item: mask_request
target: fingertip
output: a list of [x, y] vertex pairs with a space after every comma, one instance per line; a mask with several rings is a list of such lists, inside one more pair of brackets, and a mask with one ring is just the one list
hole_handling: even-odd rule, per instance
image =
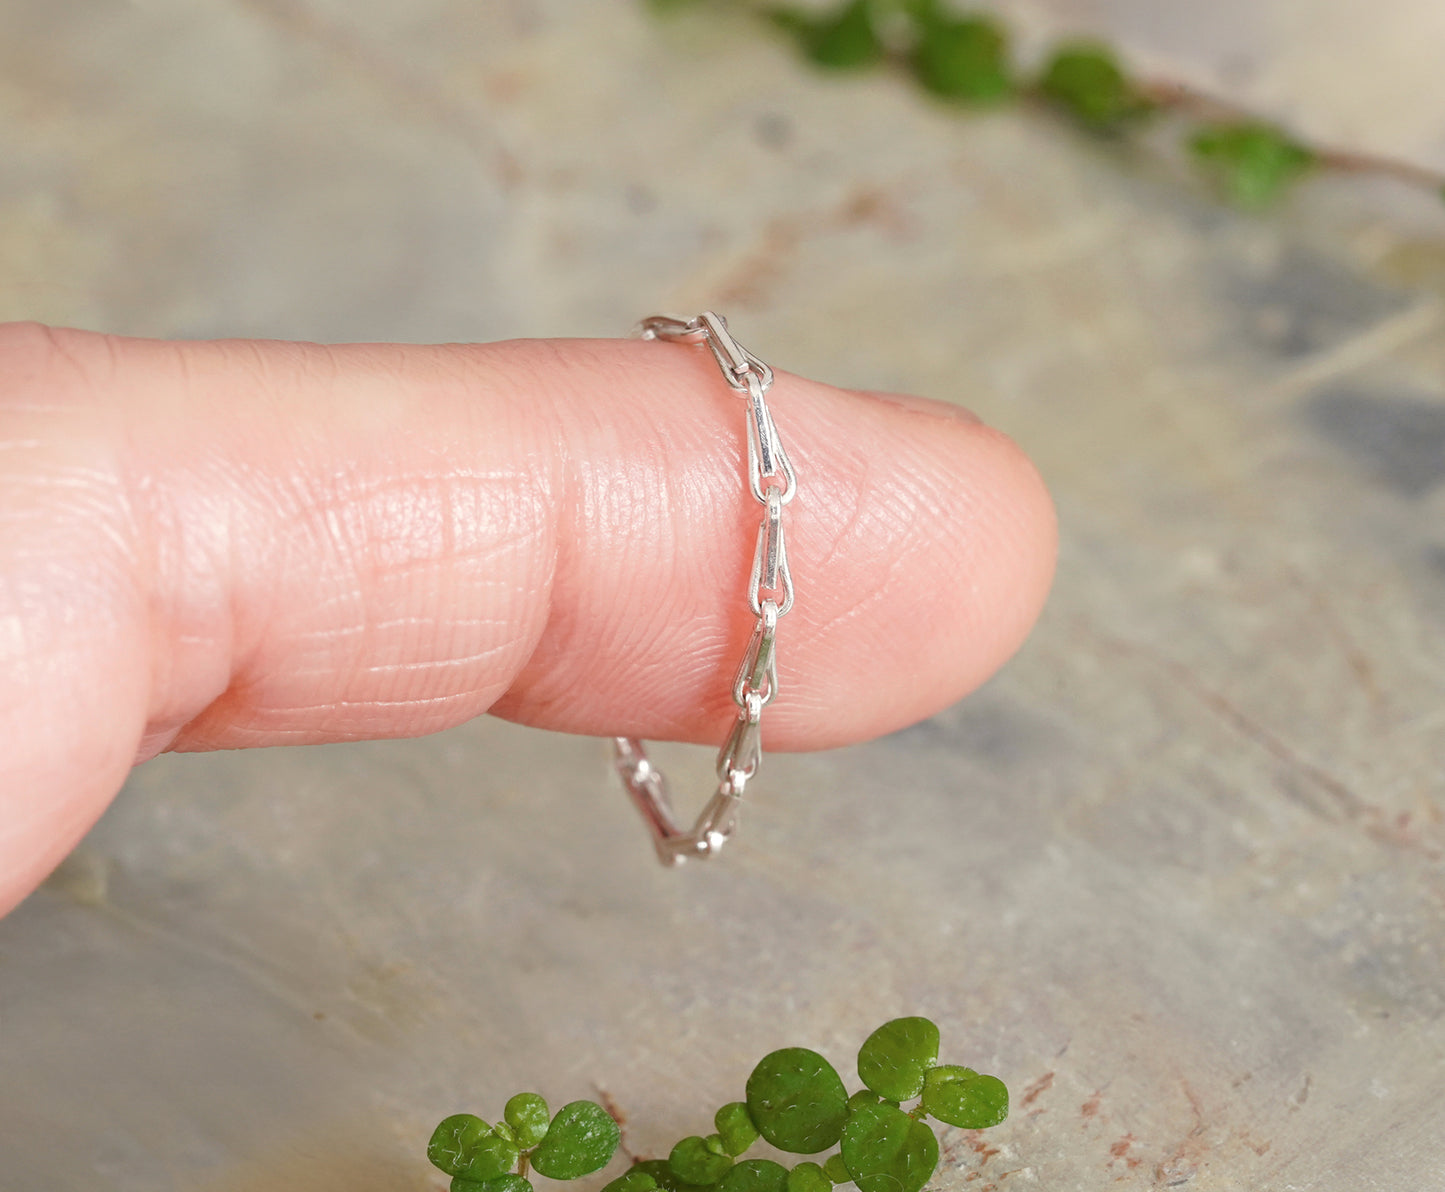
[[793, 678], [779, 702], [769, 743], [776, 748], [818, 748], [867, 739], [924, 719], [976, 689], [1018, 650], [1043, 606], [1053, 575], [1057, 537], [1054, 506], [1039, 471], [1015, 441], [958, 405], [886, 394], [845, 392], [790, 378], [789, 392], [796, 394], [789, 421], [803, 478], [794, 508], [797, 548], [791, 547], [800, 610], [789, 627]]
[[855, 391], [861, 396], [910, 413], [947, 422], [960, 422], [967, 425], [982, 425], [982, 419], [968, 407], [949, 401], [909, 394], [872, 390], [868, 391]]

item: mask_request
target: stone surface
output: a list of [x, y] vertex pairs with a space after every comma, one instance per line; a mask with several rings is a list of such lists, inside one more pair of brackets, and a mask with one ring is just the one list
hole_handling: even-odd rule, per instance
[[[1350, 180], [1317, 181], [1268, 218], [1233, 214], [1156, 164], [1096, 147], [1027, 112], [969, 120], [922, 102], [896, 79], [809, 76], [747, 20], [704, 13], [659, 27], [626, 4], [529, 2], [143, 4], [10, 0], [0, 52], [0, 313], [144, 334], [419, 339], [616, 333], [650, 310], [719, 306], [765, 360], [827, 379], [962, 400], [1022, 441], [1060, 503], [1064, 549], [1056, 592], [1037, 634], [1002, 675], [971, 700], [895, 737], [834, 754], [769, 758], [741, 838], [716, 866], [659, 871], [596, 743], [482, 721], [429, 740], [160, 759], [142, 768], [83, 848], [0, 928], [0, 1189], [373, 1192], [440, 1187], [420, 1158], [434, 1121], [462, 1107], [496, 1118], [510, 1092], [533, 1086], [555, 1103], [604, 1092], [625, 1116], [627, 1145], [652, 1154], [707, 1125], [766, 1049], [806, 1044], [840, 1062], [887, 1016], [926, 1012], [943, 1026], [943, 1058], [1000, 1073], [1014, 1092], [1013, 1117], [988, 1135], [949, 1132], [937, 1189], [1393, 1189], [1445, 1187], [1445, 837], [1440, 776], [1445, 756], [1445, 345], [1445, 210]], [[682, 792], [706, 788], [710, 756], [670, 752]], [[1411, 113], [1381, 102], [1366, 129], [1402, 129]], [[1336, 34], [1322, 21], [1297, 50], [1322, 59]]]

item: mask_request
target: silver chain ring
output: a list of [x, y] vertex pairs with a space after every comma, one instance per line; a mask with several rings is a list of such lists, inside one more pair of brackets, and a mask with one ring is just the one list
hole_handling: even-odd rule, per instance
[[722, 316], [706, 311], [691, 320], [657, 315], [644, 320], [636, 332], [644, 339], [707, 345], [728, 384], [747, 399], [747, 490], [763, 508], [748, 586], [748, 604], [757, 621], [733, 683], [732, 697], [739, 709], [737, 720], [718, 753], [716, 769], [720, 784], [689, 832], [677, 826], [666, 779], [648, 757], [640, 739], [614, 737], [616, 769], [651, 833], [659, 859], [668, 866], [715, 854], [734, 833], [745, 787], [758, 770], [762, 756], [760, 729], [763, 711], [778, 693], [776, 642], [777, 622], [793, 608], [794, 590], [786, 553], [784, 510], [796, 493], [796, 477], [764, 397], [774, 381], [772, 369], [734, 340]]

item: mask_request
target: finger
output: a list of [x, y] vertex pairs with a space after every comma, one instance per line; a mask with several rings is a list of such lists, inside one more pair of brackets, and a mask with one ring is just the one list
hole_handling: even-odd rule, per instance
[[[718, 740], [732, 717], [731, 677], [752, 625], [745, 593], [760, 508], [745, 490], [743, 405], [699, 349], [633, 341], [527, 341], [481, 346], [313, 345], [241, 342], [170, 344], [17, 326], [0, 329], [0, 695], [6, 753], [0, 763], [0, 906], [37, 882], [99, 814], [134, 760], [157, 752], [424, 734], [487, 711], [565, 731]], [[1042, 602], [1053, 564], [1052, 508], [1032, 467], [1003, 436], [948, 412], [845, 392], [781, 374], [769, 399], [801, 480], [788, 514], [788, 548], [799, 599], [779, 630], [781, 691], [768, 716], [769, 748], [815, 748], [868, 737], [923, 717], [977, 685], [1017, 647]]]

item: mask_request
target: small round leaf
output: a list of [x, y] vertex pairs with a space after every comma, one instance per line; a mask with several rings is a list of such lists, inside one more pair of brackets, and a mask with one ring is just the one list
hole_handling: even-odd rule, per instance
[[795, 36], [803, 52], [817, 65], [833, 69], [853, 69], [870, 66], [881, 60], [886, 50], [873, 24], [872, 6], [868, 0], [846, 0], [837, 11], [814, 16], [810, 10], [784, 8], [773, 11], [774, 21]]
[[997, 22], [986, 16], [972, 16], [958, 19], [940, 17], [924, 22], [912, 54], [912, 65], [917, 80], [927, 89], [943, 97], [966, 104], [981, 105], [997, 102], [1008, 97], [1014, 87], [1006, 33]]
[[746, 1104], [742, 1102], [731, 1102], [721, 1107], [715, 1116], [714, 1123], [728, 1154], [735, 1157], [747, 1151], [759, 1137], [759, 1132], [750, 1115]]
[[1126, 76], [1112, 49], [1099, 43], [1078, 41], [1058, 46], [1040, 75], [1037, 86], [1043, 96], [1062, 108], [1087, 128], [1100, 133], [1118, 132], [1129, 123], [1149, 114], [1153, 106]]
[[757, 1159], [738, 1162], [718, 1182], [718, 1192], [788, 1192], [789, 1170], [772, 1160]]
[[1230, 199], [1243, 206], [1261, 207], [1274, 200], [1318, 162], [1315, 153], [1274, 126], [1250, 122], [1207, 125], [1191, 136], [1189, 147], [1198, 162], [1213, 174]]
[[480, 1137], [465, 1157], [466, 1165], [458, 1174], [471, 1181], [488, 1181], [509, 1174], [518, 1162], [519, 1151], [515, 1145], [489, 1129], [488, 1133]]
[[603, 1187], [602, 1192], [650, 1192], [660, 1186], [654, 1177], [646, 1172], [635, 1167]]
[[707, 1140], [699, 1136], [690, 1136], [679, 1141], [672, 1150], [668, 1162], [673, 1173], [679, 1180], [689, 1184], [711, 1184], [720, 1179], [733, 1165], [733, 1160], [725, 1154], [719, 1154], [707, 1145]]
[[933, 1117], [948, 1124], [969, 1129], [989, 1128], [1003, 1122], [1008, 1114], [1009, 1102], [1007, 1088], [997, 1077], [978, 1073], [968, 1068], [955, 1065], [942, 1065], [927, 1073], [921, 1104], [924, 1111]]
[[841, 1154], [849, 1172], [861, 1192], [920, 1192], [936, 1169], [939, 1153], [937, 1140], [930, 1126], [910, 1117], [900, 1109], [881, 1104], [859, 1108], [850, 1116], [842, 1135]]
[[488, 1180], [508, 1173], [517, 1162], [518, 1150], [515, 1145], [495, 1133], [489, 1125], [473, 1115], [459, 1114], [448, 1118], [438, 1125], [428, 1145], [428, 1158], [436, 1166], [449, 1175], [477, 1182]]
[[532, 1192], [532, 1185], [525, 1178], [515, 1174], [507, 1174], [490, 1179], [478, 1181], [462, 1177], [454, 1177], [450, 1185], [450, 1192]]
[[430, 1162], [448, 1175], [457, 1175], [465, 1169], [464, 1157], [479, 1138], [490, 1130], [487, 1124], [475, 1115], [462, 1113], [449, 1116], [436, 1127], [427, 1147], [427, 1155]]
[[852, 1094], [848, 1100], [848, 1108], [850, 1113], [860, 1106], [879, 1103], [881, 1099], [877, 1093], [867, 1089], [863, 1089]]
[[852, 1181], [852, 1176], [840, 1154], [834, 1154], [825, 1161], [822, 1168], [823, 1172], [833, 1184], [847, 1183]]
[[545, 1136], [532, 1154], [531, 1161], [533, 1168], [542, 1175], [559, 1180], [574, 1179], [600, 1169], [610, 1161], [620, 1141], [620, 1131], [616, 1122], [599, 1104], [581, 1099], [564, 1105], [552, 1120]]
[[508, 1100], [504, 1109], [504, 1119], [516, 1135], [518, 1142], [523, 1149], [531, 1149], [542, 1141], [548, 1130], [550, 1113], [546, 1100], [537, 1093], [517, 1093]]
[[923, 1017], [906, 1017], [893, 1020], [876, 1029], [864, 1043], [858, 1054], [858, 1072], [865, 1085], [881, 1097], [896, 1101], [910, 1100], [922, 1092], [926, 1072], [936, 1065], [939, 1043], [939, 1031], [934, 1023]]
[[749, 1113], [762, 1136], [779, 1150], [810, 1155], [837, 1143], [848, 1115], [847, 1094], [840, 1077], [824, 1057], [806, 1048], [787, 1048], [768, 1054], [756, 1067], [747, 1082], [746, 1096]]
[[653, 1179], [658, 1187], [667, 1192], [701, 1192], [712, 1189], [714, 1185], [697, 1185], [688, 1183], [678, 1178], [673, 1171], [667, 1159], [636, 1161], [631, 1171], [645, 1175]]
[[795, 1166], [788, 1172], [786, 1192], [830, 1192], [833, 1182], [820, 1165], [812, 1162], [804, 1162]]

